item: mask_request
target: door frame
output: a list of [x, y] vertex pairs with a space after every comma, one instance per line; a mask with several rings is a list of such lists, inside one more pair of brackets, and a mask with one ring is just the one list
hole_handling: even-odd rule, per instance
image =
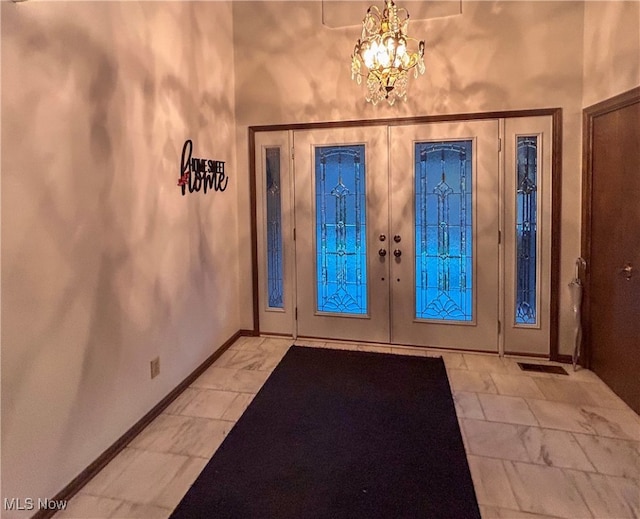
[[255, 139], [258, 132], [304, 130], [376, 126], [384, 125], [393, 126], [412, 124], [421, 124], [524, 117], [552, 116], [552, 139], [551, 208], [551, 273], [549, 359], [556, 361], [570, 361], [570, 356], [562, 356], [558, 354], [559, 338], [560, 251], [561, 233], [560, 219], [562, 171], [562, 107], [541, 109], [485, 112], [396, 118], [284, 124], [248, 126], [251, 245], [253, 301], [253, 335], [260, 335], [258, 283], [258, 235]]
[[583, 327], [580, 362], [583, 367], [590, 369], [591, 365], [592, 347], [590, 334], [591, 310], [591, 277], [590, 270], [591, 260], [592, 216], [593, 154], [593, 132], [594, 120], [598, 117], [636, 103], [640, 102], [640, 86], [583, 109], [583, 138], [582, 142], [583, 154], [582, 192], [581, 257], [586, 261], [586, 266], [581, 273], [581, 277], [583, 284], [583, 294], [581, 310], [581, 321], [586, 324]]

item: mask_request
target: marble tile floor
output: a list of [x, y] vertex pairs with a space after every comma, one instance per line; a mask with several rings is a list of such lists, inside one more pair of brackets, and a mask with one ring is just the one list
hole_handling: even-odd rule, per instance
[[[439, 351], [397, 346], [299, 340], [296, 344], [312, 346], [425, 356], [442, 356], [445, 361], [482, 518], [592, 518], [603, 519], [640, 518], [640, 418], [629, 408], [591, 371], [567, 369], [569, 376], [520, 371], [515, 359], [479, 354]], [[124, 518], [160, 519], [168, 517], [292, 343], [291, 339], [268, 337], [242, 337], [228, 350], [70, 501], [66, 510], [57, 514], [55, 519]]]

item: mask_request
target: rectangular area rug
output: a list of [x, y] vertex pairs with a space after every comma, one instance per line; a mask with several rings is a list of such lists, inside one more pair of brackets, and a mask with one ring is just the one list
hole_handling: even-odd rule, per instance
[[443, 359], [292, 346], [172, 514], [171, 519], [331, 519], [434, 518], [481, 519], [444, 364]]

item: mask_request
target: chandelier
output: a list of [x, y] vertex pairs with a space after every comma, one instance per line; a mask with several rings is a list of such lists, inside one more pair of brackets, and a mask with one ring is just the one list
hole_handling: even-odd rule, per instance
[[[424, 56], [424, 41], [418, 41], [407, 36], [409, 14], [406, 9], [397, 7], [393, 0], [385, 0], [385, 6], [382, 11], [376, 6], [369, 7], [362, 24], [362, 34], [355, 46], [352, 57], [352, 78], [361, 85], [362, 77], [366, 78], [367, 89], [366, 100], [375, 105], [385, 98], [391, 106], [399, 98], [406, 101], [406, 91], [409, 71], [413, 68], [415, 77], [425, 73]], [[408, 50], [409, 43], [417, 43], [417, 50]]]

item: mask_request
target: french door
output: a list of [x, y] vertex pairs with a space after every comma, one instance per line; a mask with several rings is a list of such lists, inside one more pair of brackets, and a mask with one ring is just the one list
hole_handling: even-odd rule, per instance
[[392, 339], [396, 343], [491, 351], [498, 351], [498, 178], [498, 121], [475, 121], [471, 122], [391, 127], [389, 203], [391, 210], [390, 231], [394, 236], [394, 252], [390, 260], [391, 280], [390, 284]]
[[407, 126], [295, 132], [296, 168], [295, 207], [297, 236], [298, 330], [299, 335], [497, 351], [498, 271], [497, 147], [498, 123], [494, 121]]
[[390, 341], [389, 259], [387, 252], [388, 240], [380, 241], [381, 237], [389, 234], [388, 165], [387, 127], [368, 127], [362, 128], [294, 132], [295, 164], [296, 265], [297, 283], [298, 335], [384, 342]]
[[266, 333], [291, 333], [298, 336], [497, 352], [504, 351], [545, 354], [549, 352], [550, 160], [550, 119], [536, 117], [508, 120], [488, 120], [262, 132], [256, 136], [257, 187], [260, 321]]

